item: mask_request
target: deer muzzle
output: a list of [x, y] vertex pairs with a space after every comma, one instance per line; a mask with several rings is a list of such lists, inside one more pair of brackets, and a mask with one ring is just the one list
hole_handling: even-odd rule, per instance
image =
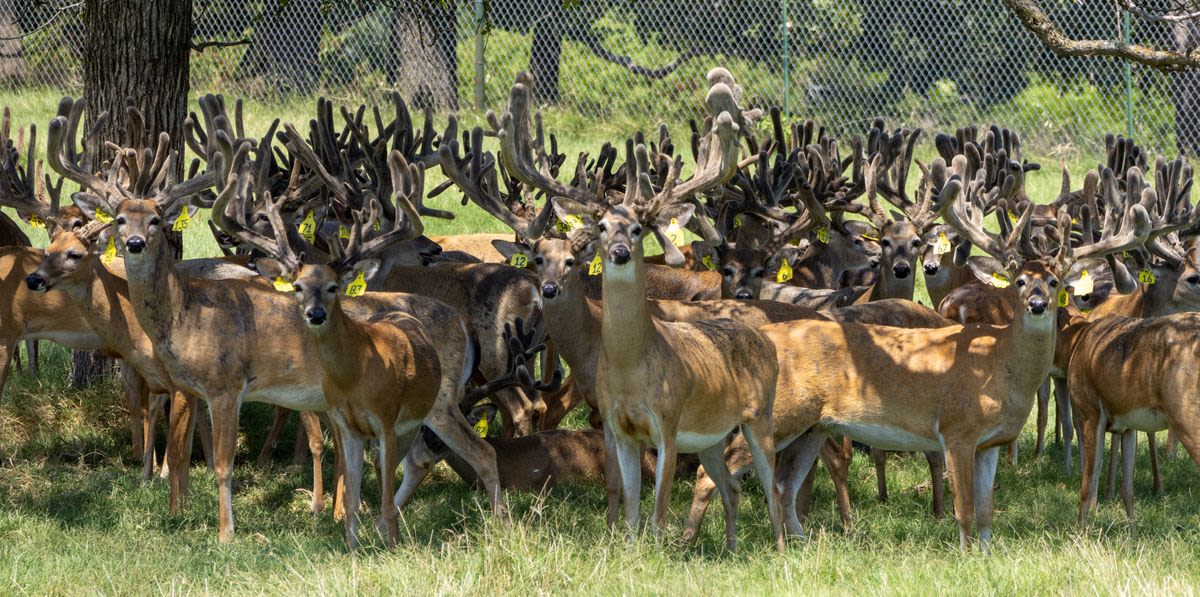
[[631, 255], [629, 248], [623, 245], [615, 245], [610, 252], [610, 260], [617, 265], [623, 265], [629, 262]]
[[34, 272], [25, 277], [25, 283], [29, 290], [35, 292], [44, 292], [49, 289], [43, 276], [36, 272]]
[[126, 249], [129, 253], [140, 254], [146, 247], [146, 242], [144, 238], [135, 236], [127, 239], [126, 242]]
[[559, 288], [558, 284], [551, 282], [547, 282], [542, 285], [542, 295], [544, 298], [551, 299], [555, 298], [559, 293]]
[[305, 315], [306, 322], [311, 326], [321, 326], [327, 321], [327, 312], [323, 307], [317, 306], [306, 310]]

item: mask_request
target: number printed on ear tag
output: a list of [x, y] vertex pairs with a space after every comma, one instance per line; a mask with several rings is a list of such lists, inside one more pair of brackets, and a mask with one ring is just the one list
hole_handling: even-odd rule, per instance
[[528, 263], [528, 256], [523, 253], [514, 253], [510, 258], [509, 263], [513, 266], [519, 268], [523, 268], [527, 267]]
[[1060, 288], [1058, 295], [1058, 307], [1067, 307], [1069, 303], [1069, 296], [1067, 290], [1064, 288]]
[[990, 284], [994, 287], [999, 288], [1006, 288], [1010, 286], [1010, 282], [1007, 278], [1002, 275], [998, 273], [993, 273], [990, 280]]
[[939, 256], [950, 252], [952, 247], [951, 243], [946, 233], [939, 233], [938, 237], [934, 245], [934, 253]]
[[675, 218], [672, 218], [667, 228], [666, 228], [665, 233], [669, 240], [672, 244], [678, 246], [683, 244], [685, 240], [682, 229]]
[[733, 225], [733, 229], [737, 229], [743, 226], [743, 217], [740, 213], [734, 216]]
[[821, 243], [828, 244], [829, 242], [829, 232], [827, 226], [821, 225], [823, 226], [818, 227], [816, 232], [817, 238]]
[[487, 418], [481, 418], [473, 427], [479, 437], [484, 438], [488, 437], [489, 425]]
[[108, 265], [116, 259], [117, 255], [117, 250], [115, 244], [115, 236], [110, 236], [106, 247], [101, 257], [101, 264]]
[[713, 271], [717, 270], [716, 266], [712, 259], [710, 255], [706, 255], [701, 259], [702, 263], [708, 270]]
[[787, 260], [782, 260], [779, 268], [777, 272], [776, 281], [778, 283], [784, 283], [793, 278], [793, 270], [790, 264]]
[[366, 293], [367, 287], [364, 272], [359, 271], [354, 279], [347, 287], [346, 292], [346, 296], [351, 297], [357, 297], [362, 296]]
[[603, 274], [603, 262], [601, 256], [600, 250], [598, 247], [594, 258], [589, 263], [588, 274], [591, 276], [597, 276]]
[[278, 276], [273, 283], [273, 287], [276, 291], [283, 292], [294, 292], [295, 290], [291, 282], [285, 280], [282, 276]]
[[42, 229], [46, 227], [44, 220], [37, 214], [32, 214], [30, 217], [28, 222], [30, 227], [37, 229]]
[[181, 211], [179, 216], [176, 219], [172, 226], [172, 230], [176, 232], [183, 232], [188, 228], [191, 222], [191, 217], [189, 211], [186, 206]]
[[1148, 269], [1144, 269], [1139, 272], [1138, 277], [1139, 282], [1148, 285], [1154, 285], [1156, 282], [1156, 277], [1152, 271]]
[[102, 210], [98, 209], [95, 212], [95, 220], [104, 223], [113, 223], [113, 217]]
[[556, 228], [561, 232], [568, 233], [578, 229], [583, 228], [583, 223], [580, 216], [573, 214], [568, 214], [558, 221]]
[[339, 239], [345, 240], [349, 240], [351, 235], [349, 229], [343, 224], [339, 225], [338, 234]]
[[313, 212], [309, 211], [305, 217], [300, 223], [297, 228], [299, 233], [308, 243], [315, 243], [316, 224]]

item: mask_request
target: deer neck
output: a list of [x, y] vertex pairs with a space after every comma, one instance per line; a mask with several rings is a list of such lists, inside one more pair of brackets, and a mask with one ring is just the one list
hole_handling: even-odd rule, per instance
[[564, 337], [555, 337], [556, 348], [567, 361], [573, 374], [595, 360], [601, 348], [599, 342], [602, 324], [602, 310], [600, 305], [586, 297], [584, 285], [579, 276], [569, 275], [563, 279], [563, 294], [556, 299], [542, 301], [549, 330], [561, 330]]
[[606, 359], [609, 363], [620, 366], [631, 366], [645, 358], [652, 342], [653, 332], [653, 322], [650, 315], [646, 295], [645, 270], [641, 248], [636, 246], [629, 262], [621, 266], [606, 262], [603, 274], [602, 296], [603, 300], [601, 335]]
[[915, 281], [916, 271], [904, 279], [897, 278], [892, 271], [892, 265], [889, 261], [881, 264], [880, 271], [871, 294], [871, 300], [896, 299], [913, 300], [915, 289]]
[[1004, 337], [1000, 341], [999, 362], [1018, 378], [1018, 388], [1029, 388], [1023, 395], [1027, 395], [1031, 401], [1036, 389], [1051, 371], [1054, 362], [1057, 334], [1056, 318], [1053, 310], [1040, 317], [1036, 317], [1029, 313], [1025, 304], [1013, 304], [1015, 315]]
[[161, 240], [152, 254], [136, 256], [127, 253], [124, 258], [130, 298], [134, 312], [140, 324], [156, 345], [169, 342], [175, 314], [181, 309], [179, 298], [183, 293], [184, 280], [173, 270], [177, 260], [173, 250], [165, 240]]
[[364, 361], [360, 356], [360, 348], [369, 344], [370, 340], [369, 334], [356, 322], [347, 316], [339, 304], [330, 304], [328, 319], [324, 325], [319, 328], [310, 328], [318, 356], [326, 379], [339, 387], [349, 387], [362, 373], [362, 366]]

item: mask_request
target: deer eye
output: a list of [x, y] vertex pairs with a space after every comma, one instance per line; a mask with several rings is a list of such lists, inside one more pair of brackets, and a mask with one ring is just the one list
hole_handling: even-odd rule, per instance
[[631, 229], [631, 234], [634, 236], [640, 236], [642, 233], [642, 227], [639, 225], [634, 225]]
[[157, 226], [160, 224], [160, 220], [157, 216], [150, 218], [149, 225], [152, 226]]
[[1026, 280], [1022, 278], [1017, 280], [1017, 284], [1020, 288], [1026, 286]]
[[83, 258], [83, 253], [76, 251], [70, 251], [67, 255], [68, 258], [73, 261], [77, 261]]
[[115, 220], [118, 225], [125, 225], [126, 223], [126, 219], [122, 216], [118, 216]]
[[863, 242], [861, 238], [856, 237], [853, 242], [857, 246], [862, 246]]
[[303, 288], [299, 282], [293, 282], [292, 285], [293, 289], [296, 293], [300, 293], [303, 292]]
[[82, 228], [84, 224], [83, 221], [79, 220], [74, 220], [71, 225], [70, 229], [74, 230]]
[[765, 269], [763, 268], [755, 268], [752, 273], [753, 276], [756, 277], [760, 278], [764, 277], [765, 273]]
[[540, 266], [544, 264], [544, 258], [541, 256], [536, 256], [534, 259], [535, 264], [539, 266]]
[[734, 273], [732, 269], [730, 268], [725, 268], [723, 271], [723, 275], [726, 277], [733, 277]]
[[890, 240], [886, 239], [881, 239], [880, 242], [881, 247], [882, 247], [886, 248], [891, 246], [891, 244]]
[[336, 293], [337, 291], [337, 285], [335, 284], [330, 284], [326, 289], [327, 293], [332, 295]]
[[573, 267], [575, 264], [575, 259], [573, 258], [569, 258], [565, 260], [565, 265], [568, 267]]
[[1057, 287], [1058, 285], [1058, 280], [1053, 278], [1052, 277], [1049, 281], [1049, 285], [1053, 288]]
[[607, 232], [607, 228], [606, 223], [602, 221], [598, 223], [597, 224], [598, 229], [602, 232]]

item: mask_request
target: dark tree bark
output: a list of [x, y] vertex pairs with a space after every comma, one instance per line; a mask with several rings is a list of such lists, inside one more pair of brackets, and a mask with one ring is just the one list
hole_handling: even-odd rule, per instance
[[317, 83], [319, 42], [321, 37], [319, 0], [290, 0], [281, 10], [279, 0], [267, 0], [263, 19], [255, 27], [250, 47], [244, 55], [235, 73], [239, 79], [258, 78], [273, 91], [294, 91], [300, 94], [310, 94], [315, 88]]
[[414, 107], [457, 110], [458, 83], [455, 20], [455, 9], [453, 3], [445, 6], [416, 7], [398, 2], [392, 12], [392, 22], [389, 33], [389, 46], [397, 52], [398, 56], [392, 76], [392, 80], [402, 95], [410, 100]]
[[[189, 87], [189, 64], [192, 29], [192, 0], [85, 0], [84, 11], [85, 51], [83, 60], [84, 94], [88, 102], [88, 119], [92, 122], [100, 113], [108, 111], [109, 117], [101, 132], [101, 140], [124, 145], [126, 124], [125, 108], [128, 97], [146, 120], [146, 138], [139, 141], [153, 147], [160, 132], [168, 132], [174, 149], [182, 149], [183, 122], [186, 116]], [[94, 377], [111, 368], [99, 355], [83, 355], [76, 353], [72, 364], [72, 385], [86, 385]], [[182, 251], [181, 239], [176, 235], [167, 235], [179, 255]]]
[[541, 102], [551, 104], [559, 103], [560, 62], [562, 47], [562, 33], [559, 25], [562, 19], [550, 17], [540, 19], [535, 27], [533, 35], [530, 62], [530, 70], [534, 77], [534, 97]]

